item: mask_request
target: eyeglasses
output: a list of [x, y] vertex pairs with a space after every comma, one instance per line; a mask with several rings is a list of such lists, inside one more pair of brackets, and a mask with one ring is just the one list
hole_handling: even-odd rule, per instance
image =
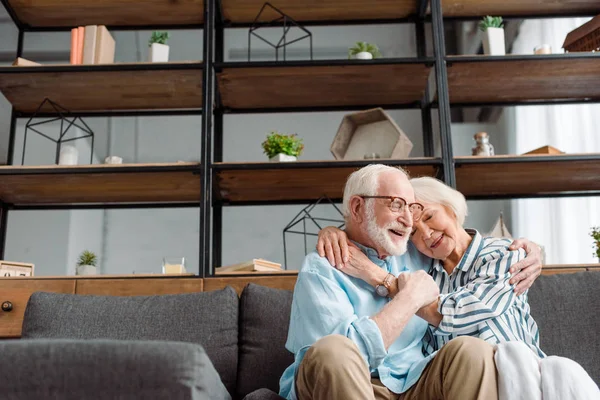
[[[389, 208], [393, 212], [398, 213], [402, 211], [407, 205], [407, 201], [400, 197], [388, 196], [365, 196], [361, 195], [360, 197], [364, 199], [372, 198], [373, 199], [386, 199], [390, 200]], [[415, 202], [415, 203], [408, 204], [408, 208], [412, 215], [413, 221], [418, 221], [421, 217], [423, 210], [423, 205]]]

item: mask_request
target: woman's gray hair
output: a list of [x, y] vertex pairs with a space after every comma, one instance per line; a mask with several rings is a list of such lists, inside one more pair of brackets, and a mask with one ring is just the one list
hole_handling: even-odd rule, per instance
[[440, 204], [445, 206], [454, 212], [456, 218], [460, 225], [463, 226], [468, 212], [466, 200], [463, 194], [447, 185], [439, 180], [429, 177], [422, 177], [418, 178], [414, 178], [410, 180], [415, 193], [416, 202]]
[[399, 167], [393, 167], [381, 164], [371, 164], [352, 173], [348, 178], [346, 182], [343, 196], [342, 213], [346, 220], [350, 217], [349, 202], [351, 197], [357, 195], [373, 196], [377, 195], [379, 183], [379, 175], [384, 172], [389, 171], [394, 171], [403, 173], [408, 178], [406, 171]]

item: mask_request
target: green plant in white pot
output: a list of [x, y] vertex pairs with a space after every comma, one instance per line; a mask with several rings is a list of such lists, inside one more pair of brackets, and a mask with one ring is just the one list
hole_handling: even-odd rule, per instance
[[484, 53], [486, 55], [505, 55], [505, 38], [504, 34], [503, 21], [502, 17], [498, 17], [486, 16], [480, 21], [479, 26], [480, 30], [484, 33], [483, 41]]
[[263, 150], [271, 162], [281, 162], [296, 161], [298, 156], [302, 153], [304, 146], [301, 139], [298, 138], [296, 134], [286, 135], [275, 131], [268, 135], [266, 140], [262, 144]]
[[357, 42], [353, 47], [349, 48], [349, 58], [355, 57], [355, 59], [365, 60], [369, 60], [375, 58], [381, 58], [381, 53], [377, 45], [364, 42]]
[[76, 275], [95, 275], [97, 271], [96, 267], [97, 263], [97, 257], [92, 251], [84, 250], [80, 255], [77, 262]]
[[169, 38], [169, 32], [154, 31], [149, 41], [149, 62], [168, 62], [169, 58], [169, 47], [166, 43]]

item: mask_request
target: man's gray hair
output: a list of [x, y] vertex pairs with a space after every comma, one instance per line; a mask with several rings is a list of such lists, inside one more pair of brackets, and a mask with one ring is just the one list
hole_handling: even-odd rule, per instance
[[342, 211], [345, 219], [348, 220], [349, 216], [350, 216], [349, 203], [351, 197], [357, 195], [376, 196], [378, 190], [380, 174], [387, 171], [394, 171], [403, 173], [408, 179], [408, 175], [405, 170], [399, 167], [393, 167], [381, 164], [371, 164], [352, 173], [348, 178], [344, 189]]
[[445, 206], [452, 210], [461, 226], [463, 226], [467, 215], [467, 203], [463, 194], [440, 181], [434, 178], [428, 177], [412, 178], [410, 181], [414, 189], [416, 201], [426, 203], [440, 204]]

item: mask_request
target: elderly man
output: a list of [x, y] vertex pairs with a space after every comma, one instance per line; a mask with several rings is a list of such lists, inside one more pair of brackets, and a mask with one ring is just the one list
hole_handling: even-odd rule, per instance
[[412, 225], [411, 205], [414, 201], [414, 193], [407, 175], [403, 170], [382, 165], [370, 165], [349, 176], [344, 192], [343, 205], [347, 236], [375, 263], [389, 274], [375, 288], [362, 280], [354, 278], [332, 267], [328, 261], [315, 251], [306, 257], [296, 283], [286, 348], [295, 355], [294, 363], [286, 369], [280, 381], [280, 394], [288, 399], [345, 399], [479, 399], [492, 400], [498, 398], [496, 375], [492, 346], [480, 339], [463, 337], [452, 340], [435, 354], [426, 357], [422, 351], [422, 342], [428, 326], [426, 321], [416, 316], [419, 310], [436, 300], [439, 294], [437, 285], [425, 271], [432, 262], [411, 247], [407, 253], [407, 245]]

